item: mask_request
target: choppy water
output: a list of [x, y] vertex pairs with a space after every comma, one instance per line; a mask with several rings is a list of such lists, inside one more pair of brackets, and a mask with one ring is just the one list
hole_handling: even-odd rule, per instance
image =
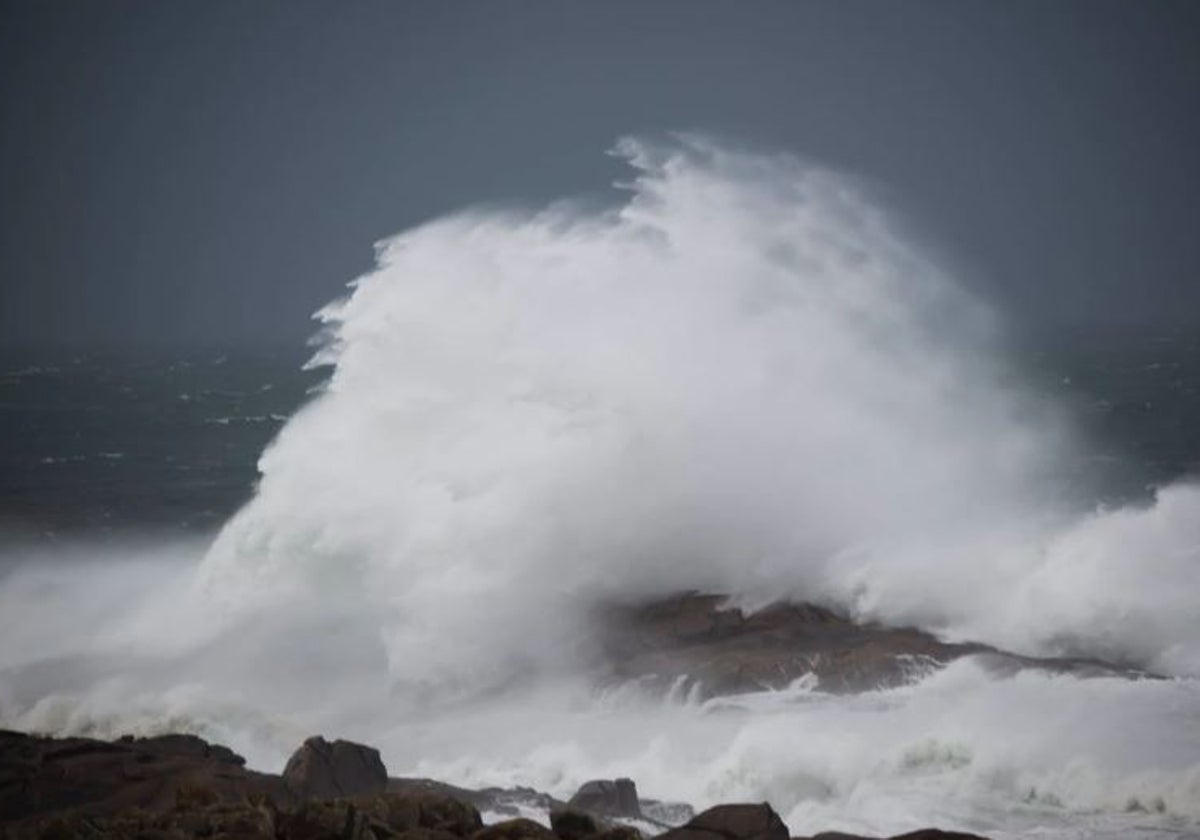
[[142, 350], [92, 353], [37, 348], [0, 351], [0, 515], [2, 526], [45, 536], [134, 530], [201, 531], [214, 529], [250, 496], [257, 476], [255, 464], [264, 447], [319, 380], [318, 375], [300, 370], [303, 354]]

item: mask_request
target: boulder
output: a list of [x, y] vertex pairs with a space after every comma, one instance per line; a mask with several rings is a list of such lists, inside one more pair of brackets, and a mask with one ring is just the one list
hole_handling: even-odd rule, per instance
[[643, 835], [638, 829], [631, 826], [623, 825], [615, 825], [591, 836], [590, 840], [643, 840]]
[[695, 817], [683, 826], [669, 831], [659, 836], [658, 840], [789, 840], [789, 833], [786, 826], [768, 803], [721, 805], [708, 809]]
[[601, 826], [593, 816], [582, 811], [568, 809], [552, 811], [550, 815], [550, 823], [552, 831], [561, 840], [581, 840], [601, 832]]
[[497, 823], [485, 827], [471, 835], [471, 840], [559, 840], [552, 831], [532, 820], [523, 818], [519, 818]]
[[595, 780], [587, 782], [572, 796], [567, 805], [571, 809], [605, 817], [636, 818], [641, 816], [636, 787], [633, 781], [626, 777], [614, 780]]
[[290, 758], [283, 773], [283, 782], [290, 794], [302, 800], [313, 799], [326, 799], [380, 793], [386, 789], [388, 782], [387, 773], [378, 750], [361, 744], [339, 740], [329, 742], [319, 735], [308, 739]]

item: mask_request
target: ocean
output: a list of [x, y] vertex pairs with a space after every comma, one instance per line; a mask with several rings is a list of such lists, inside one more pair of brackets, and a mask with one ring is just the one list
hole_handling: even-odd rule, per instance
[[[1067, 328], [1019, 340], [1001, 316], [916, 247], [862, 185], [788, 158], [758, 156], [693, 139], [666, 147], [630, 140], [619, 148], [634, 169], [626, 203], [601, 211], [570, 206], [469, 211], [432, 222], [379, 245], [379, 267], [318, 315], [322, 337], [314, 351], [9, 350], [0, 355], [0, 727], [104, 737], [187, 730], [231, 746], [258, 768], [277, 771], [302, 738], [317, 732], [378, 745], [392, 775], [423, 775], [466, 786], [525, 785], [563, 796], [589, 778], [633, 777], [642, 795], [701, 807], [727, 801], [771, 801], [794, 834], [833, 830], [891, 833], [932, 825], [1007, 837], [1200, 837], [1200, 329]], [[1038, 655], [1088, 655], [1154, 672], [1161, 680], [994, 673], [969, 657], [896, 688], [838, 697], [803, 679], [787, 689], [707, 699], [597, 682], [588, 670], [591, 611], [599, 604], [649, 599], [688, 589], [724, 593], [749, 608], [780, 599], [813, 600], [854, 616]]]

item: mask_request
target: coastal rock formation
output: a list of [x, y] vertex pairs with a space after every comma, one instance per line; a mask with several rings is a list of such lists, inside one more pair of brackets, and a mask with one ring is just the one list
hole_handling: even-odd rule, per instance
[[208, 744], [197, 737], [175, 735], [146, 739], [123, 738], [111, 743], [83, 738], [51, 739], [0, 730], [0, 812], [8, 823], [45, 814], [78, 813], [82, 815], [110, 814], [124, 809], [165, 810], [199, 791], [206, 803], [239, 802], [252, 795], [284, 801], [288, 798], [280, 778], [245, 770], [243, 760], [226, 748]]
[[1040, 658], [1021, 656], [978, 643], [948, 643], [923, 630], [857, 622], [828, 608], [810, 604], [779, 603], [751, 613], [728, 605], [724, 596], [691, 592], [648, 604], [612, 607], [599, 615], [607, 679], [615, 681], [638, 680], [661, 690], [681, 689], [702, 699], [757, 690], [781, 688], [809, 674], [817, 679], [817, 689], [832, 693], [851, 693], [902, 685], [964, 656], [975, 656], [989, 668], [1005, 672], [1034, 669], [1085, 676], [1112, 675], [1147, 678], [1150, 674], [1095, 660], [1072, 658]]
[[600, 823], [591, 815], [580, 811], [572, 810], [557, 810], [550, 813], [550, 824], [552, 832], [563, 840], [582, 840], [598, 833], [602, 830]]
[[325, 799], [383, 792], [387, 787], [388, 781], [387, 772], [377, 749], [339, 739], [331, 742], [318, 735], [308, 739], [289, 759], [283, 773], [283, 781], [289, 792], [299, 799]]
[[636, 818], [641, 816], [636, 786], [628, 777], [614, 780], [595, 780], [584, 783], [569, 801], [568, 806], [573, 809], [604, 817], [613, 817]]
[[472, 835], [471, 840], [559, 840], [552, 830], [532, 820], [525, 818], [516, 818], [491, 825], [483, 828]]
[[733, 804], [716, 806], [699, 814], [682, 827], [673, 829], [660, 836], [659, 840], [789, 840], [788, 828], [768, 803], [756, 804]]
[[[379, 789], [378, 774], [383, 764], [372, 747], [310, 738], [293, 757], [292, 785], [283, 777], [249, 771], [234, 752], [191, 735], [170, 735], [146, 739], [122, 738], [112, 743], [83, 738], [54, 739], [0, 730], [0, 837], [4, 840], [185, 840], [199, 836], [221, 840], [461, 840], [643, 840], [638, 829], [576, 810], [535, 791], [471, 791], [423, 779], [385, 779], [386, 789]], [[658, 835], [658, 840], [788, 840], [788, 830], [769, 804], [716, 806], [692, 818], [685, 825]], [[631, 780], [590, 783], [579, 790], [584, 802], [629, 813], [639, 805]], [[551, 828], [524, 817], [484, 826], [476, 801], [493, 810], [509, 796], [523, 803], [546, 803]], [[906, 840], [960, 840], [971, 835], [926, 831], [902, 836]], [[300, 792], [326, 790], [368, 785], [372, 792], [332, 796], [301, 796]], [[821, 840], [860, 840], [850, 835], [823, 834]], [[646, 806], [639, 824], [653, 825]]]

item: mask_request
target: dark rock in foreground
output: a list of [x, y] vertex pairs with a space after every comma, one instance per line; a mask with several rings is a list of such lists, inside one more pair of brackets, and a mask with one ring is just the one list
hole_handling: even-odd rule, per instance
[[978, 643], [948, 643], [923, 630], [859, 623], [826, 608], [810, 604], [776, 604], [749, 614], [726, 605], [724, 596], [688, 593], [649, 604], [612, 608], [601, 615], [607, 672], [612, 680], [642, 680], [662, 691], [679, 684], [703, 698], [784, 687], [809, 673], [817, 678], [820, 691], [850, 693], [902, 685], [964, 656], [977, 656], [986, 666], [1002, 672], [1034, 669], [1085, 676], [1149, 677], [1153, 675], [1095, 660], [1075, 658], [1040, 658], [1021, 656]]
[[[535, 791], [469, 791], [429, 780], [387, 778], [377, 750], [361, 745], [312, 737], [293, 756], [283, 777], [246, 770], [240, 755], [192, 736], [172, 735], [146, 739], [123, 738], [111, 743], [83, 738], [53, 739], [0, 730], [0, 836], [6, 840], [63, 840], [105, 838], [120, 840], [184, 840], [198, 836], [220, 840], [623, 840], [642, 840], [638, 829], [614, 821], [643, 811], [631, 780], [591, 782], [571, 800], [604, 811], [613, 821], [575, 809]], [[788, 840], [787, 828], [769, 805], [722, 805], [695, 816], [684, 826], [667, 831], [660, 840]], [[524, 803], [544, 803], [553, 828], [520, 817], [484, 827], [479, 809], [505, 803], [505, 795]], [[905, 834], [907, 840], [970, 837], [937, 832]], [[654, 824], [644, 813], [639, 824]], [[823, 835], [826, 840], [851, 835]]]
[[288, 798], [280, 778], [244, 769], [243, 760], [224, 747], [213, 746], [194, 736], [170, 736], [146, 739], [123, 738], [113, 743], [83, 738], [51, 739], [0, 730], [0, 813], [6, 823], [43, 815], [74, 813], [84, 816], [108, 814], [132, 808], [154, 811], [168, 810], [195, 793], [208, 802], [240, 802], [251, 796], [285, 802]]

